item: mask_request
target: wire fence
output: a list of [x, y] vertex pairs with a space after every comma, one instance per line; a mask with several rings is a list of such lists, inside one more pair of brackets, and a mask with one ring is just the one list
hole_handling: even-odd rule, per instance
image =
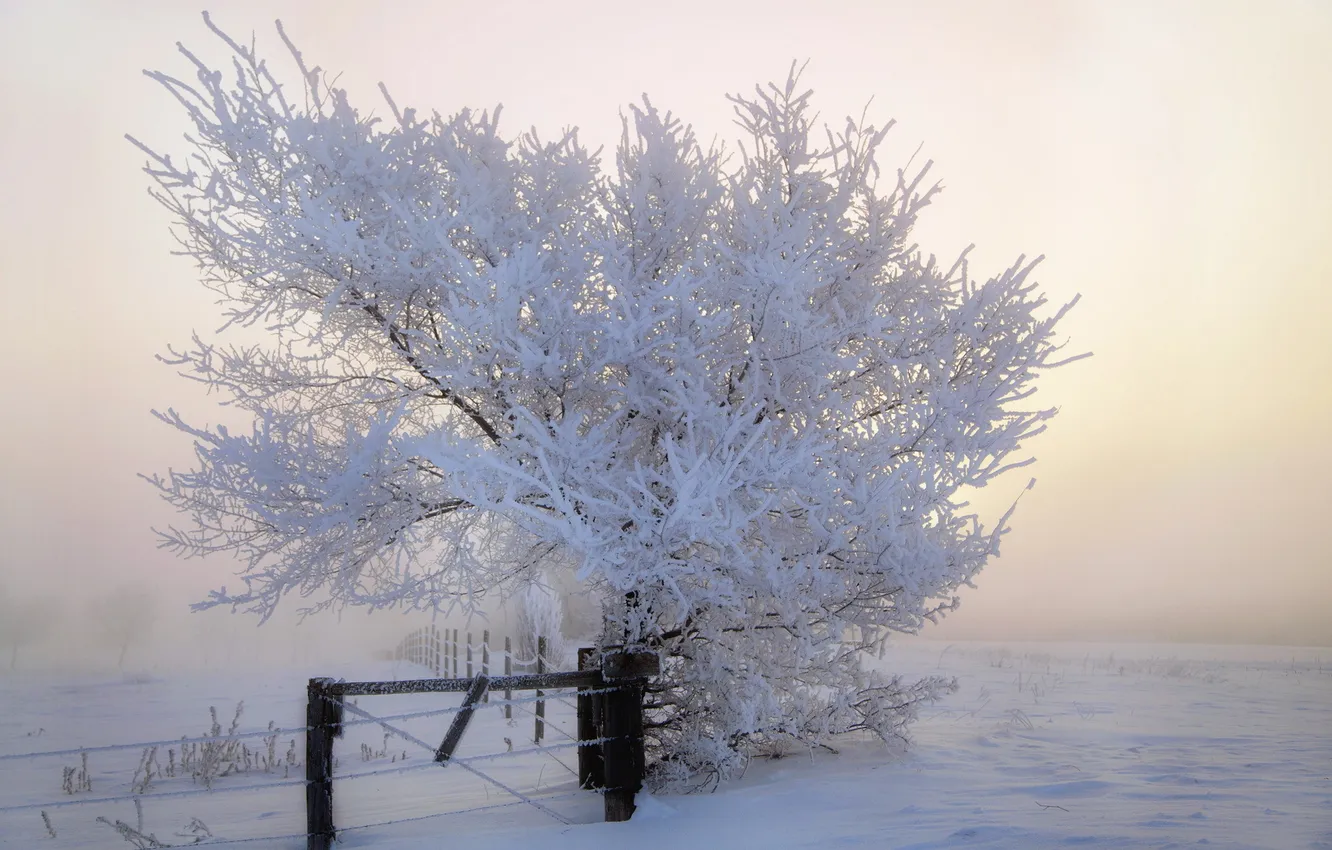
[[483, 630], [480, 641], [474, 640], [475, 633], [427, 625], [415, 630], [402, 639], [390, 655], [395, 660], [403, 660], [419, 664], [442, 677], [470, 677], [478, 668], [484, 673], [490, 668], [507, 664], [506, 669], [533, 670], [540, 664], [560, 660], [548, 658], [541, 648], [546, 639], [528, 640], [527, 654], [523, 654], [523, 640], [515, 650], [512, 636], [498, 637], [492, 642], [489, 630]]
[[[310, 726], [290, 726], [250, 732], [207, 736], [193, 736], [118, 744], [87, 746], [35, 752], [0, 754], [0, 762], [55, 757], [65, 757], [105, 752], [139, 750], [156, 746], [199, 745], [269, 738], [275, 736], [282, 738], [309, 730]], [[462, 710], [462, 706], [452, 706], [373, 718], [343, 721], [341, 725], [345, 727], [375, 724], [381, 720], [394, 721], [455, 714]], [[541, 702], [559, 702], [572, 708], [574, 704], [557, 694], [546, 693], [530, 697], [498, 699], [488, 702], [490, 706], [518, 706]], [[535, 657], [515, 663], [520, 669], [534, 668], [539, 660]], [[612, 692], [614, 688], [585, 691], [588, 695]], [[0, 806], [0, 813], [6, 810]]]
[[[589, 794], [583, 790], [541, 794], [539, 773], [536, 790], [497, 776], [482, 766], [505, 759], [551, 759], [577, 778], [578, 773], [555, 754], [603, 744], [607, 739], [581, 741], [558, 721], [531, 709], [548, 704], [574, 709], [574, 704], [552, 689], [529, 695], [493, 699], [476, 709], [492, 712], [507, 710], [536, 719], [539, 729], [550, 729], [562, 738], [559, 742], [514, 748], [507, 737], [508, 750], [454, 756], [442, 765], [434, 759], [437, 747], [401, 725], [405, 722], [456, 715], [466, 708], [465, 704], [377, 715], [363, 709], [356, 700], [343, 701], [342, 708], [350, 715], [338, 724], [342, 729], [378, 726], [395, 739], [400, 739], [430, 760], [363, 769], [335, 769], [332, 778], [340, 783], [430, 770], [453, 764], [509, 799], [453, 809], [338, 826], [338, 832], [354, 832], [446, 817], [495, 811], [518, 806], [529, 807], [560, 823], [569, 824], [572, 820], [548, 804]], [[294, 842], [307, 837], [306, 831], [253, 837], [195, 836], [179, 845], [153, 838], [150, 844], [142, 825], [142, 805], [146, 802], [292, 790], [310, 785], [310, 779], [288, 776], [305, 765], [289, 761], [262, 769], [265, 774], [277, 770], [272, 779], [233, 784], [214, 776], [204, 787], [150, 788], [147, 782], [141, 783], [138, 771], [126, 782], [130, 770], [98, 771], [99, 782], [113, 781], [129, 789], [126, 793], [81, 796], [81, 792], [67, 790], [67, 798], [0, 805], [0, 816], [11, 818], [40, 812], [47, 831], [53, 839], [57, 834], [47, 813], [79, 807], [114, 807], [132, 803], [140, 814], [138, 827], [101, 817], [97, 820], [120, 831], [121, 837], [140, 846], [162, 847]], [[270, 726], [266, 729], [45, 750], [0, 755], [0, 762], [12, 764], [73, 757], [81, 760], [86, 771], [88, 755], [139, 751], [142, 764], [156, 748], [229, 747], [256, 740], [271, 742], [278, 739], [292, 739], [292, 750], [313, 726]], [[438, 672], [452, 671], [452, 651], [445, 666], [443, 646], [457, 652], [462, 662], [465, 648], [480, 649], [481, 662], [490, 662], [488, 646], [442, 642], [438, 651], [432, 642], [417, 641], [416, 655], [428, 650], [436, 655], [431, 659], [407, 659], [402, 644], [394, 654], [402, 660], [434, 660]], [[510, 652], [495, 659], [507, 663], [504, 670], [536, 667], [543, 658], [519, 659]], [[155, 779], [160, 784], [200, 781], [198, 776], [184, 771]], [[603, 694], [615, 691], [615, 687], [581, 689], [579, 694]], [[472, 672], [480, 674], [485, 667], [474, 663]]]
[[65, 808], [73, 806], [107, 804], [155, 799], [179, 798], [217, 794], [263, 790], [270, 790], [286, 786], [307, 785], [307, 780], [279, 780], [268, 783], [258, 783], [242, 786], [222, 786], [211, 788], [198, 788], [173, 791], [161, 791], [103, 797], [58, 800], [0, 807], [0, 814], [22, 811]]
[[[121, 751], [141, 751], [155, 747], [189, 744], [223, 744], [244, 740], [282, 738], [309, 731], [309, 725], [223, 735], [173, 738], [22, 753], [0, 754], [0, 761], [32, 760]], [[306, 784], [306, 780], [275, 780], [242, 786], [229, 786], [101, 797], [79, 798], [21, 805], [0, 806], [0, 813], [45, 807], [50, 808], [127, 801], [157, 797], [178, 797], [265, 789]], [[456, 706], [386, 715], [373, 715], [347, 703], [344, 708], [359, 715], [359, 719], [343, 720], [339, 725], [345, 727], [378, 725], [389, 729], [388, 724], [399, 721], [454, 715], [464, 708]], [[601, 738], [583, 742], [547, 717], [543, 725], [560, 733], [575, 743], [547, 745], [452, 759], [458, 763], [540, 753], [554, 749], [600, 745]], [[572, 703], [549, 692], [540, 695], [496, 700], [486, 706], [491, 709], [513, 706], [533, 717], [538, 716], [525, 706], [540, 702], [556, 702], [573, 708]], [[398, 771], [439, 767], [432, 763], [362, 773], [338, 774], [337, 779], [349, 779]], [[394, 727], [393, 734], [426, 748], [433, 757], [437, 745], [422, 742]], [[584, 696], [615, 692], [615, 687], [582, 690]]]
[[[550, 809], [537, 800], [520, 792], [497, 778], [483, 772], [468, 762], [472, 761], [465, 758], [451, 758], [448, 763], [456, 764], [475, 776], [539, 810], [564, 824], [569, 825], [570, 821], [558, 813]], [[376, 718], [353, 705], [343, 705], [343, 709], [375, 721], [401, 738], [420, 747], [434, 757], [436, 752], [436, 746], [422, 740], [403, 729], [385, 721], [381, 718]], [[511, 751], [501, 755], [512, 756]]]
[[63, 757], [104, 752], [122, 751], [183, 744], [201, 744], [226, 743], [235, 740], [264, 739], [275, 736], [284, 737], [290, 734], [305, 733], [310, 727], [300, 726], [228, 735], [193, 737], [184, 736], [180, 738], [120, 744], [91, 746], [49, 751], [0, 755], [0, 761], [32, 759], [51, 757]]

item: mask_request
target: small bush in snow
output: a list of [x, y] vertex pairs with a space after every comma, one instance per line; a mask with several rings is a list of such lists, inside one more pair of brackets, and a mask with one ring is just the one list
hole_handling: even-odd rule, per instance
[[88, 753], [82, 752], [80, 756], [80, 766], [63, 768], [62, 787], [67, 794], [73, 794], [92, 790], [91, 779], [88, 768]]

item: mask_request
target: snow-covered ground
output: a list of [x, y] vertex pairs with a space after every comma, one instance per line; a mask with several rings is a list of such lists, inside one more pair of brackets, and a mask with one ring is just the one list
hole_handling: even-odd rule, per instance
[[[341, 828], [395, 820], [391, 825], [344, 831], [340, 846], [405, 850], [448, 845], [501, 848], [743, 847], [1042, 848], [1091, 847], [1332, 848], [1332, 649], [1235, 646], [943, 643], [916, 639], [895, 644], [880, 663], [889, 671], [958, 676], [959, 691], [926, 711], [914, 728], [915, 744], [905, 755], [858, 737], [843, 741], [840, 754], [797, 752], [753, 763], [745, 777], [712, 794], [641, 800], [630, 824], [600, 824], [600, 799], [574, 788], [570, 704], [550, 701], [547, 752], [507, 755], [531, 747], [531, 704], [520, 707], [511, 726], [493, 705], [478, 714], [458, 754], [463, 757], [502, 752], [505, 757], [469, 762], [473, 769], [543, 803], [556, 816], [520, 803], [494, 785], [457, 765], [439, 770], [420, 746], [367, 724], [350, 727], [337, 746], [336, 820]], [[303, 724], [306, 677], [386, 678], [418, 675], [417, 668], [383, 663], [275, 671], [114, 676], [11, 674], [0, 679], [0, 754], [25, 753], [202, 735], [208, 731], [210, 705], [227, 728], [239, 700], [245, 701], [241, 733]], [[0, 846], [57, 848], [130, 846], [97, 816], [139, 825], [132, 802], [55, 806], [77, 800], [128, 795], [141, 750], [90, 752], [91, 791], [63, 792], [63, 768], [82, 766], [77, 755], [0, 761]], [[143, 798], [143, 828], [165, 844], [188, 844], [191, 817], [206, 823], [214, 842], [301, 833], [303, 826], [303, 771], [279, 769], [218, 778], [211, 793], [152, 796], [197, 790], [189, 778], [158, 778]], [[383, 716], [456, 705], [457, 695], [358, 698], [358, 708]], [[445, 714], [393, 723], [426, 742], [438, 742], [451, 718]], [[302, 848], [303, 838], [234, 844], [243, 847]], [[294, 739], [303, 759], [300, 737], [285, 735], [276, 744], [279, 761]], [[469, 809], [480, 810], [418, 820], [410, 818]], [[44, 809], [57, 836], [52, 839], [40, 814]]]

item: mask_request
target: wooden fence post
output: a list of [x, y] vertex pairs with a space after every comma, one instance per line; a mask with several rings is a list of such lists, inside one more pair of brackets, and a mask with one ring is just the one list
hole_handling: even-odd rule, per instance
[[431, 629], [431, 663], [430, 667], [436, 677], [440, 676], [441, 652], [439, 630], [432, 624]]
[[[483, 634], [481, 648], [481, 676], [489, 678], [490, 671], [489, 666], [489, 630], [483, 630]], [[489, 698], [489, 690], [487, 689], [483, 694], [482, 701], [488, 704]]]
[[[504, 646], [504, 674], [506, 678], [512, 676], [512, 661], [511, 638], [506, 635]], [[506, 720], [512, 720], [512, 690], [506, 687], [504, 694], [505, 703], [504, 710]]]
[[[544, 736], [545, 703], [543, 699], [544, 691], [536, 690], [535, 716], [534, 743], [540, 744]], [[536, 673], [539, 675], [545, 672], [546, 637], [538, 637], [537, 642]]]
[[618, 689], [606, 695], [604, 759], [604, 777], [606, 788], [604, 795], [605, 818], [607, 822], [629, 821], [635, 809], [635, 795], [641, 788], [644, 769], [642, 714], [641, 710], [643, 687], [639, 682], [628, 681], [619, 683]]
[[609, 685], [617, 688], [604, 696], [602, 726], [605, 790], [604, 794], [605, 820], [609, 822], [628, 821], [635, 810], [635, 796], [642, 786], [645, 769], [643, 726], [643, 698], [648, 677], [660, 672], [660, 659], [654, 652], [622, 651], [608, 652], [602, 658], [602, 674]]
[[452, 677], [458, 678], [458, 631], [455, 627], [452, 631], [452, 639], [453, 643], [452, 652]]
[[473, 638], [472, 633], [467, 633], [466, 660], [466, 672], [465, 677], [469, 679], [473, 678], [473, 669], [472, 665], [473, 655]]
[[307, 696], [306, 767], [307, 850], [329, 850], [335, 837], [332, 800], [333, 739], [341, 734], [343, 696], [330, 693], [328, 687], [334, 681], [326, 678], [313, 678], [308, 681]]
[[[583, 789], [603, 788], [605, 781], [601, 745], [588, 743], [599, 738], [597, 728], [597, 716], [600, 712], [594, 712], [594, 703], [601, 698], [602, 694], [585, 694], [589, 689], [580, 687], [576, 702], [577, 707], [578, 773], [579, 787]], [[591, 647], [578, 649], [578, 670], [600, 669], [596, 649]]]

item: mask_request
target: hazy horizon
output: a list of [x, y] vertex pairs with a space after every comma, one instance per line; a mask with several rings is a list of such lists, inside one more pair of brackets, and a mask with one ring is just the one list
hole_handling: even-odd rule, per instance
[[[735, 137], [724, 95], [785, 74], [792, 59], [809, 60], [805, 81], [829, 122], [868, 107], [875, 121], [898, 120], [881, 164], [889, 174], [919, 147], [947, 189], [925, 213], [915, 235], [925, 250], [949, 259], [973, 242], [972, 273], [985, 278], [1021, 255], [1046, 255], [1037, 275], [1054, 304], [1083, 296], [1063, 327], [1071, 349], [1096, 356], [1046, 375], [1036, 401], [1062, 411], [1028, 448], [1039, 460], [980, 495], [976, 506], [991, 520], [1022, 494], [1009, 537], [955, 614], [925, 634], [935, 638], [1236, 642], [1332, 646], [1332, 562], [1320, 531], [1332, 502], [1332, 348], [1325, 343], [1332, 311], [1332, 113], [1317, 105], [1332, 102], [1332, 7], [1315, 4], [1030, 2], [1002, 9], [987, 3], [853, 3], [816, 11], [802, 4], [674, 3], [669, 11], [596, 2], [573, 11], [516, 3], [452, 10], [426, 3], [376, 9], [338, 2], [215, 3], [212, 18], [232, 35], [249, 36], [294, 85], [272, 22], [277, 17], [308, 60], [340, 76], [361, 110], [386, 112], [375, 86], [383, 80], [399, 105], [446, 112], [505, 103], [503, 126], [554, 132], [576, 123], [591, 147], [615, 143], [620, 109], [643, 93], [695, 125], [702, 139]], [[0, 281], [7, 304], [0, 349], [8, 374], [0, 436], [4, 478], [0, 493], [0, 588], [27, 608], [49, 598], [71, 631], [122, 586], [148, 588], [160, 621], [213, 641], [215, 613], [189, 619], [187, 604], [237, 579], [228, 560], [179, 561], [156, 547], [150, 528], [179, 520], [136, 475], [190, 465], [190, 444], [148, 414], [172, 406], [203, 422], [234, 416], [153, 357], [220, 322], [191, 265], [173, 255], [166, 214], [146, 196], [141, 154], [122, 138], [125, 132], [179, 155], [185, 124], [179, 108], [141, 69], [185, 72], [174, 43], [220, 55], [196, 8], [173, 3], [0, 2], [0, 101], [8, 120], [1, 138]], [[354, 611], [314, 630], [360, 640]], [[391, 614], [367, 619], [366, 641], [391, 638]]]

